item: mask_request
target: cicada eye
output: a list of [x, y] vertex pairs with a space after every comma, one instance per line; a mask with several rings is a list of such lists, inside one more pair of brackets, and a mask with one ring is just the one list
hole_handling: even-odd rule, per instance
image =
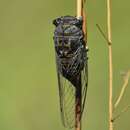
[[80, 27], [78, 28], [82, 29], [83, 19], [81, 16], [75, 23], [75, 26]]
[[56, 18], [58, 19], [53, 20], [53, 24], [57, 27], [60, 23], [61, 22], [61, 18]]

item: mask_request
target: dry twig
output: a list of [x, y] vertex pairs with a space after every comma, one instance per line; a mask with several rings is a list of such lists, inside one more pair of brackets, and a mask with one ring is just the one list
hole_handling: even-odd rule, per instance
[[[83, 29], [85, 35], [86, 33], [86, 24], [85, 13], [83, 7], [85, 1], [83, 0], [77, 0], [77, 18], [83, 17]], [[75, 105], [76, 111], [76, 121], [75, 119], [76, 122], [75, 127], [76, 125], [75, 130], [81, 130], [81, 119], [80, 121], [81, 113], [81, 100], [82, 102], [81, 98], [83, 97], [76, 97], [76, 107]]]
[[107, 37], [101, 28], [99, 24], [96, 24], [97, 27], [100, 32], [108, 44], [109, 45], [110, 44], [108, 38]]
[[109, 44], [108, 44], [109, 58], [109, 130], [113, 130], [113, 124], [112, 120], [113, 116], [113, 110], [112, 112], [113, 108], [113, 103], [112, 99], [113, 95], [113, 75], [112, 60], [112, 44], [111, 29], [111, 4], [110, 0], [107, 0], [107, 29], [108, 35], [107, 33], [108, 37], [107, 35], [108, 39], [108, 43], [111, 43]]
[[114, 106], [114, 109], [118, 106], [124, 94], [126, 88], [127, 88], [129, 80], [130, 74], [130, 70], [129, 70], [124, 78], [124, 83], [122, 87], [121, 91], [118, 98], [117, 99], [117, 100]]

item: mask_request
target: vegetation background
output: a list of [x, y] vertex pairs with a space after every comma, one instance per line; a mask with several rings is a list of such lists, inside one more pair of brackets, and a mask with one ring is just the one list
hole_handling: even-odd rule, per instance
[[[59, 130], [64, 129], [61, 123], [60, 116], [58, 91], [55, 62], [53, 36], [54, 27], [52, 24], [52, 20], [59, 16], [68, 15], [75, 15], [76, 0], [8, 0], [0, 0], [0, 130]], [[87, 14], [88, 40], [89, 50], [89, 85], [86, 106], [83, 119], [83, 130], [108, 130], [108, 50], [106, 42], [96, 28], [97, 22], [103, 29], [106, 33], [106, 0], [94, 1], [96, 0], [87, 0], [86, 8]], [[130, 1], [128, 0], [123, 1], [119, 0], [114, 0], [112, 3], [112, 27], [113, 49], [114, 84], [114, 100], [115, 100], [120, 91], [123, 82], [121, 73], [127, 71], [130, 67], [130, 19], [129, 15], [130, 9]], [[115, 122], [115, 130], [130, 130], [130, 111], [126, 112], [122, 117]], [[130, 101], [130, 83], [121, 103], [117, 109], [116, 114], [120, 112], [125, 106], [129, 105]]]

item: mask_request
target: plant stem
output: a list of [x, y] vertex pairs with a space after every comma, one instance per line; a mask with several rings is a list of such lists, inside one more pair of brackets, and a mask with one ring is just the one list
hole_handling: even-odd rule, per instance
[[83, 13], [83, 0], [77, 0], [77, 18], [81, 17]]
[[[76, 95], [75, 110], [75, 130], [81, 130], [81, 109], [82, 95], [82, 88], [81, 83], [76, 89]], [[83, 3], [84, 5], [83, 0], [77, 0], [77, 18], [81, 18], [79, 17], [83, 16]]]
[[112, 100], [113, 90], [113, 84], [112, 86], [113, 81], [113, 77], [112, 64], [112, 48], [110, 44], [109, 46], [109, 130], [113, 130], [113, 124], [112, 120], [113, 116], [113, 104]]
[[112, 59], [112, 44], [111, 29], [111, 1], [109, 0], [107, 0], [107, 24], [108, 38], [109, 45], [108, 46], [109, 60], [109, 130], [113, 130], [113, 124], [112, 120], [113, 116], [113, 103], [112, 99], [113, 95], [113, 74]]

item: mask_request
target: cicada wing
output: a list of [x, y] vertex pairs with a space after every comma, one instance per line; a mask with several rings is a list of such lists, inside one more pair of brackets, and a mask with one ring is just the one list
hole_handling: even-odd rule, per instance
[[81, 108], [82, 106], [81, 111], [81, 113], [82, 115], [84, 110], [86, 98], [88, 85], [88, 65], [87, 60], [86, 60], [84, 68], [81, 72], [81, 77], [82, 91], [82, 104]]
[[[57, 61], [57, 70], [58, 82], [59, 92], [60, 104], [60, 108], [62, 121], [64, 126], [68, 128], [73, 128], [75, 125], [75, 104], [76, 106], [75, 102], [76, 88], [74, 87], [70, 81], [69, 81], [64, 77], [63, 76], [59, 71], [58, 68], [60, 67], [58, 67], [59, 65]], [[81, 72], [81, 79], [80, 77], [81, 81], [82, 93], [81, 112], [81, 117], [84, 109], [86, 97], [87, 92], [88, 76], [88, 72], [87, 63], [86, 61], [84, 68]]]
[[75, 124], [75, 87], [65, 78], [58, 72], [58, 71], [57, 69], [58, 83], [59, 90], [60, 106], [61, 116], [63, 125], [68, 128], [73, 128]]

